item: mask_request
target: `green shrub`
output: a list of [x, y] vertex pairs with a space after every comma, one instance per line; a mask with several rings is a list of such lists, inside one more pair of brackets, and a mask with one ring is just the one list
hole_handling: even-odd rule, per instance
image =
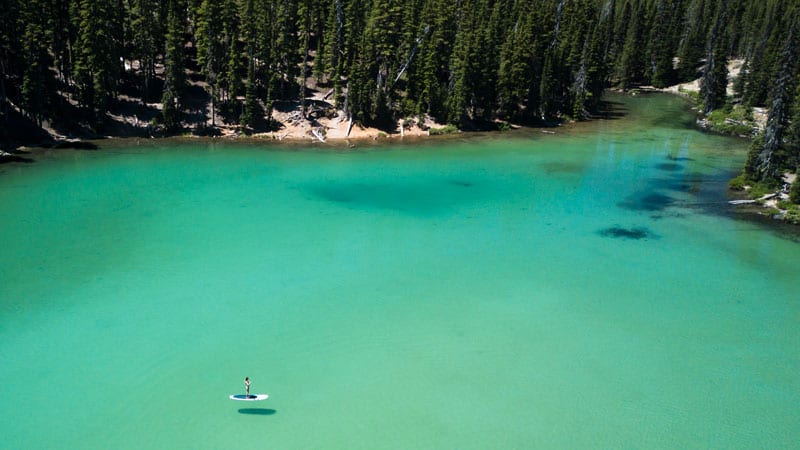
[[749, 181], [744, 173], [743, 173], [738, 176], [728, 181], [729, 189], [737, 191], [743, 191], [746, 186], [750, 184]]
[[792, 185], [789, 193], [791, 201], [796, 204], [800, 204], [800, 174]]
[[774, 191], [773, 187], [768, 184], [761, 182], [753, 183], [751, 189], [749, 193], [750, 197], [757, 199], [762, 197], [767, 194], [771, 193]]
[[786, 221], [796, 225], [800, 225], [800, 208], [796, 205], [791, 205], [787, 210], [784, 218]]
[[691, 91], [681, 87], [680, 88], [679, 86], [678, 91], [683, 94], [686, 95], [696, 101], [699, 101], [699, 92], [695, 91]]
[[457, 127], [455, 125], [449, 124], [442, 128], [432, 128], [429, 130], [429, 134], [432, 135], [439, 135], [450, 134], [455, 133], [459, 131]]
[[749, 109], [741, 105], [734, 105], [726, 104], [725, 106], [709, 113], [706, 118], [714, 131], [725, 134], [740, 135], [749, 135], [753, 134], [755, 127], [751, 112]]

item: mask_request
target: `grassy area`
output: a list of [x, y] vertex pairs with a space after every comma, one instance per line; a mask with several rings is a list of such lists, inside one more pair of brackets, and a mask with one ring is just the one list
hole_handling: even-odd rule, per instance
[[693, 99], [696, 103], [700, 102], [699, 94], [697, 91], [683, 88], [679, 86], [677, 91]]
[[459, 131], [457, 127], [455, 125], [449, 124], [442, 128], [430, 128], [429, 133], [431, 135], [439, 135], [450, 134], [455, 133]]
[[757, 199], [776, 191], [776, 186], [771, 184], [766, 183], [754, 182], [748, 179], [744, 173], [728, 181], [729, 189], [737, 191], [747, 191], [747, 196], [753, 199]]
[[752, 136], [757, 128], [757, 125], [754, 120], [752, 114], [752, 110], [741, 105], [733, 105], [718, 109], [711, 112], [707, 117], [711, 129], [720, 133], [741, 136]]
[[785, 209], [786, 212], [784, 218], [786, 221], [796, 225], [800, 225], [800, 205], [794, 204], [789, 204]]

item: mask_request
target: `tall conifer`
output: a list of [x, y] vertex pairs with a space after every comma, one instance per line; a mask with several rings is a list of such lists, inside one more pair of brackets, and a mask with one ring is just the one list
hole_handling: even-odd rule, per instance
[[205, 76], [211, 99], [211, 116], [212, 126], [216, 126], [216, 104], [219, 97], [219, 80], [226, 67], [226, 60], [225, 53], [228, 49], [230, 36], [226, 35], [223, 21], [224, 3], [217, 0], [202, 0], [197, 12], [196, 34], [197, 50], [197, 60], [201, 70]]
[[779, 73], [776, 81], [772, 88], [770, 109], [768, 114], [767, 123], [763, 136], [762, 142], [754, 141], [755, 145], [751, 146], [745, 171], [749, 177], [758, 181], [777, 182], [780, 175], [780, 170], [786, 162], [780, 159], [787, 157], [779, 152], [784, 144], [784, 137], [789, 122], [791, 95], [794, 91], [793, 79], [797, 70], [797, 24], [796, 19], [786, 39]]
[[112, 0], [81, 0], [78, 5], [78, 40], [76, 44], [75, 69], [80, 101], [90, 112], [90, 119], [97, 124], [108, 109], [109, 103], [116, 90], [121, 73], [121, 37], [118, 33], [123, 29], [118, 5]]
[[48, 6], [43, 0], [30, 0], [23, 5], [22, 18], [23, 22], [23, 41], [24, 69], [22, 81], [22, 107], [27, 115], [41, 125], [47, 107], [49, 94], [48, 90], [50, 75], [49, 71], [50, 59], [47, 46], [48, 41], [46, 25]]
[[154, 83], [156, 76], [156, 61], [163, 50], [164, 30], [163, 25], [164, 19], [161, 15], [162, 11], [158, 0], [132, 0], [131, 4], [130, 17], [133, 49], [131, 57], [137, 59], [142, 80], [141, 92], [142, 102], [147, 103], [151, 94], [151, 87]]
[[703, 102], [704, 113], [709, 113], [725, 104], [728, 80], [727, 60], [728, 42], [725, 26], [727, 19], [727, 0], [721, 0], [714, 24], [710, 34], [707, 47], [706, 60], [703, 71], [703, 76], [700, 87], [700, 95]]
[[640, 83], [644, 80], [645, 70], [645, 55], [642, 50], [646, 48], [644, 39], [646, 27], [646, 10], [643, 2], [635, 1], [636, 2], [626, 4], [625, 9], [630, 8], [630, 12], [631, 21], [627, 29], [627, 33], [621, 55], [620, 68], [620, 78], [625, 89], [636, 85]]
[[167, 32], [165, 46], [165, 84], [162, 99], [162, 116], [165, 127], [170, 131], [180, 127], [182, 112], [183, 100], [186, 84], [184, 47], [185, 43], [184, 36], [186, 25], [186, 8], [183, 0], [168, 0], [167, 17]]

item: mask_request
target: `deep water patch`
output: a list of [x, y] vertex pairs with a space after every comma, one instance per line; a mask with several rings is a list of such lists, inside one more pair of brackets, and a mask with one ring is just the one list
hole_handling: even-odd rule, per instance
[[582, 173], [586, 170], [586, 166], [583, 164], [568, 162], [552, 161], [550, 162], [543, 163], [539, 165], [545, 173], [549, 175], [578, 175]]
[[678, 171], [684, 168], [683, 165], [674, 163], [660, 163], [655, 166], [659, 169], [659, 170], [672, 172], [677, 171]]
[[471, 202], [475, 199], [474, 189], [465, 189], [473, 187], [473, 183], [461, 180], [442, 183], [442, 179], [434, 181], [409, 182], [405, 184], [373, 182], [336, 182], [321, 184], [314, 184], [303, 188], [315, 198], [352, 209], [366, 211], [389, 210], [405, 214], [419, 216], [430, 216], [444, 214], [451, 212], [460, 205]]
[[625, 209], [636, 211], [649, 211], [647, 212], [661, 211], [672, 205], [676, 201], [671, 197], [663, 194], [649, 192], [645, 193], [634, 194], [617, 205]]
[[597, 232], [602, 236], [612, 238], [638, 240], [656, 238], [657, 236], [645, 227], [639, 227], [625, 228], [618, 226], [601, 229]]

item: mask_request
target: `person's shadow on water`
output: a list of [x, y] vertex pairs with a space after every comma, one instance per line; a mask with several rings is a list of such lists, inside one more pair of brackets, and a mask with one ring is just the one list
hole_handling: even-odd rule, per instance
[[242, 408], [237, 410], [240, 414], [257, 415], [273, 415], [277, 413], [276, 409], [254, 408]]

